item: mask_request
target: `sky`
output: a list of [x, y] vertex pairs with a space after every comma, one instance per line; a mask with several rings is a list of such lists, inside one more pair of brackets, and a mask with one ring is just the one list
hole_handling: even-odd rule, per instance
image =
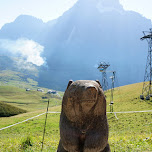
[[[74, 5], [77, 1], [78, 0], [0, 0], [0, 28], [6, 23], [13, 22], [16, 18], [17, 17], [22, 14], [31, 15], [38, 18], [42, 19], [45, 22], [49, 21], [56, 18], [60, 16], [66, 11]], [[152, 4], [152, 0], [119, 0], [120, 2], [123, 6], [125, 10], [132, 10], [138, 12], [144, 16], [149, 19], [152, 19], [152, 10], [151, 8]]]

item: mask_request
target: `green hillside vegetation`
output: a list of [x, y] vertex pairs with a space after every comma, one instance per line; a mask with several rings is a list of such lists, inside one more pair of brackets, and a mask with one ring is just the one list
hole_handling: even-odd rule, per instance
[[23, 113], [27, 112], [26, 111], [11, 105], [5, 103], [0, 101], [0, 117], [7, 117], [19, 114]]
[[0, 85], [3, 86], [16, 86], [20, 88], [37, 88], [38, 86], [38, 82], [29, 77], [28, 73], [27, 75], [20, 72], [9, 70], [2, 70], [4, 71], [0, 71]]
[[[152, 110], [152, 98], [148, 101], [144, 100], [144, 101], [140, 99], [140, 94], [141, 96], [142, 92], [143, 83], [135, 83], [137, 84], [133, 84], [124, 86], [117, 88], [115, 88], [114, 93], [114, 110], [115, 112], [120, 111], [135, 111], [148, 110]], [[109, 106], [111, 94], [111, 93], [110, 89], [109, 91], [105, 93], [107, 97], [107, 111], [110, 111], [110, 106]]]
[[35, 90], [26, 91], [26, 89], [21, 89], [16, 87], [10, 86], [0, 86], [0, 101], [4, 101], [2, 102], [7, 103], [10, 105], [14, 106], [18, 108], [20, 108], [29, 112], [32, 111], [41, 110], [39, 109], [44, 109], [46, 108], [46, 104], [49, 99], [50, 101], [50, 106], [54, 106], [59, 105], [61, 104], [61, 100], [63, 93], [61, 92], [59, 92], [60, 96], [60, 98], [59, 98], [55, 96], [47, 96], [49, 97], [45, 99], [41, 98], [46, 94], [47, 89], [44, 90], [44, 92], [40, 92], [35, 89]]
[[20, 88], [37, 88], [38, 86], [38, 81], [37, 83], [38, 75], [38, 71], [41, 69], [35, 65], [31, 63], [27, 62], [23, 59], [19, 57], [11, 57], [6, 55], [0, 55], [0, 86], [16, 86]]
[[[111, 152], [148, 152], [152, 151], [152, 112], [145, 113], [116, 113], [118, 114], [108, 113], [107, 115], [109, 126], [109, 143], [111, 147]], [[0, 131], [0, 143], [1, 151], [15, 152], [24, 151], [41, 151], [41, 146], [42, 138], [45, 119], [45, 115], [41, 115], [41, 116], [28, 121], [18, 125]], [[47, 100], [43, 103], [41, 99], [37, 101], [35, 98], [39, 99], [42, 93], [36, 92], [34, 91], [25, 93], [25, 90], [19, 90], [13, 93], [12, 99], [9, 97], [5, 96], [7, 93], [1, 89], [0, 94], [0, 99], [5, 98], [7, 102], [11, 102], [12, 105], [19, 107], [21, 105], [29, 112], [11, 117], [0, 117], [0, 128], [19, 122], [42, 113], [46, 111], [47, 104]], [[152, 110], [152, 101], [144, 101], [139, 98], [142, 88], [142, 83], [138, 83], [117, 88], [115, 88], [114, 95], [114, 112], [125, 111], [133, 111]], [[49, 113], [47, 119], [46, 131], [43, 151], [48, 152], [55, 152], [57, 148], [59, 140], [59, 124], [60, 114], [57, 113], [53, 114]], [[53, 104], [50, 106], [49, 111], [61, 111], [61, 99], [59, 105]], [[107, 111], [109, 112], [110, 91], [106, 92], [107, 100]], [[18, 99], [19, 98], [18, 91], [26, 97], [30, 96], [27, 100], [22, 98]], [[32, 94], [36, 95], [32, 98]], [[26, 105], [29, 101], [30, 105]], [[34, 106], [30, 103], [34, 103]], [[12, 101], [17, 101], [13, 103]]]

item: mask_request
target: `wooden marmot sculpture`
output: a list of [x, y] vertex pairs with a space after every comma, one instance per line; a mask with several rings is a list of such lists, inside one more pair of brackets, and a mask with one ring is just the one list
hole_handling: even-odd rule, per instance
[[62, 110], [60, 118], [60, 140], [57, 152], [110, 152], [110, 148], [108, 142], [108, 126], [106, 114], [106, 100], [99, 81], [81, 80], [73, 82], [74, 81], [69, 81], [69, 83], [64, 95], [62, 103]]

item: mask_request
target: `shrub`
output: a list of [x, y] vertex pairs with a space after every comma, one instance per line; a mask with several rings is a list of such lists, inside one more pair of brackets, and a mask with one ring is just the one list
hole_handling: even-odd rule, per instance
[[32, 146], [32, 140], [30, 136], [27, 136], [23, 141], [21, 144], [21, 149], [25, 149], [24, 150], [30, 146]]

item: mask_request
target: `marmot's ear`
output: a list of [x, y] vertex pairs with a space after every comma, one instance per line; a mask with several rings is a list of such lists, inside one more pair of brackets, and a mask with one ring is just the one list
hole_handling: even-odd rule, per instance
[[69, 80], [69, 82], [67, 88], [68, 90], [69, 86], [73, 83], [73, 80]]
[[99, 80], [96, 80], [96, 81], [101, 87], [102, 88], [101, 84], [100, 84]]

